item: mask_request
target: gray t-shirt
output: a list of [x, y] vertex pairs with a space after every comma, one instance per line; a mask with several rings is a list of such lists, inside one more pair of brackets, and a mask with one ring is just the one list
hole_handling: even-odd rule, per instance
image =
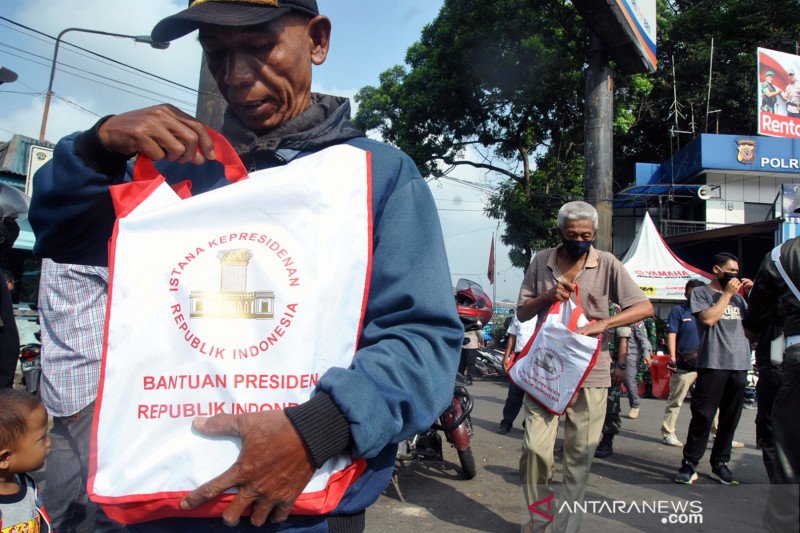
[[[749, 342], [745, 336], [742, 324], [742, 319], [747, 308], [746, 302], [741, 295], [737, 294], [732, 297], [721, 318], [714, 326], [707, 327], [698, 319], [697, 324], [701, 339], [701, 344], [697, 368], [702, 368], [732, 370], [748, 370], [750, 366], [750, 347]], [[706, 285], [694, 289], [691, 293], [690, 307], [693, 314], [697, 314], [712, 307], [723, 294]]]

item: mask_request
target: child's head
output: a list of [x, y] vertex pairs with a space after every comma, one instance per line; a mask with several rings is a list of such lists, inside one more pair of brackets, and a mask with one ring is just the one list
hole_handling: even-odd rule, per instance
[[49, 451], [51, 442], [48, 433], [48, 418], [47, 413], [41, 401], [26, 391], [5, 388], [0, 390], [0, 473], [14, 474], [32, 471], [41, 468]]

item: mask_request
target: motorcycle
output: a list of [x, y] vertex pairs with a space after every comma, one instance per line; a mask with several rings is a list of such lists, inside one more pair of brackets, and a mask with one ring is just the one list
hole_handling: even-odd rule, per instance
[[19, 356], [22, 373], [22, 382], [28, 393], [40, 395], [40, 384], [42, 367], [41, 366], [41, 345], [38, 343], [29, 343], [21, 347]]
[[493, 305], [490, 299], [484, 292], [480, 285], [467, 279], [462, 278], [457, 281], [455, 297], [457, 310], [460, 319], [466, 331], [476, 330], [480, 329], [489, 322], [493, 314]]
[[[442, 441], [439, 431], [443, 432], [447, 441], [456, 449], [464, 479], [473, 479], [477, 473], [475, 461], [470, 442], [473, 432], [470, 414], [473, 408], [473, 400], [465, 387], [466, 379], [457, 373], [452, 401], [446, 410], [438, 417], [438, 422], [433, 424], [429, 429], [406, 439], [399, 444], [396, 460], [397, 466], [403, 466], [416, 459], [425, 460], [443, 460]], [[399, 490], [395, 479], [395, 487]]]
[[478, 354], [475, 361], [475, 367], [480, 374], [484, 377], [504, 377], [507, 373], [503, 363], [503, 357], [494, 352], [483, 350], [478, 350]]
[[[42, 367], [41, 364], [41, 331], [36, 331], [33, 336], [40, 342], [29, 343], [21, 346], [19, 356], [20, 364], [22, 372], [22, 383], [28, 392], [36, 395], [40, 395], [40, 387]], [[39, 311], [35, 304], [28, 304], [33, 311]], [[36, 324], [41, 324], [37, 315]]]

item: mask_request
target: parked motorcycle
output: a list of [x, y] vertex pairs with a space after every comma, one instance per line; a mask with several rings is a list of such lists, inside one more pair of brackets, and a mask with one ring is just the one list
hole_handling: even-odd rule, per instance
[[[42, 367], [41, 366], [41, 331], [36, 331], [33, 336], [40, 342], [29, 343], [21, 346], [19, 357], [22, 374], [22, 383], [28, 392], [32, 394], [40, 395], [40, 387]], [[30, 309], [38, 311], [36, 304], [29, 304]], [[41, 324], [37, 315], [36, 324]]]
[[476, 370], [484, 377], [504, 377], [507, 373], [503, 363], [503, 356], [491, 351], [485, 350], [478, 350], [478, 355], [476, 356], [475, 365]]
[[456, 449], [464, 478], [471, 479], [475, 477], [477, 473], [474, 456], [471, 447], [470, 442], [473, 432], [470, 414], [473, 407], [473, 400], [465, 387], [466, 379], [458, 373], [451, 405], [438, 417], [438, 423], [434, 423], [429, 429], [406, 439], [399, 444], [397, 456], [397, 464], [401, 466], [417, 459], [426, 460], [443, 460], [442, 441], [439, 431], [443, 432], [447, 441]]
[[26, 389], [29, 393], [39, 395], [40, 391], [41, 371], [42, 371], [41, 362], [41, 345], [38, 343], [29, 343], [21, 347], [19, 356], [22, 373], [22, 382]]
[[466, 331], [477, 330], [483, 328], [490, 320], [493, 314], [493, 305], [490, 299], [485, 293], [480, 285], [467, 279], [462, 278], [457, 281], [455, 296], [457, 311]]

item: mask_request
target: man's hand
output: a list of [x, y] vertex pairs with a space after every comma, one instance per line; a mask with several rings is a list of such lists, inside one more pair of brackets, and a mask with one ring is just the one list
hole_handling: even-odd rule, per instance
[[652, 362], [652, 356], [650, 355], [645, 355], [644, 358], [645, 361], [649, 368]]
[[208, 160], [216, 159], [213, 142], [204, 125], [194, 118], [175, 107], [167, 104], [152, 107], [112, 116], [101, 125], [98, 132], [101, 140], [108, 148], [120, 154], [131, 156], [137, 153], [143, 153], [155, 161], [166, 159], [183, 163], [191, 162], [201, 164]]
[[296, 429], [283, 411], [267, 411], [238, 415], [221, 414], [207, 419], [198, 418], [193, 422], [194, 429], [206, 436], [230, 435], [240, 437], [242, 442], [241, 451], [237, 460], [228, 470], [184, 497], [180, 508], [190, 509], [220, 495], [228, 489], [236, 487], [239, 491], [223, 513], [222, 518], [227, 525], [232, 526], [238, 523], [243, 513], [252, 505], [251, 523], [256, 526], [262, 526], [268, 518], [273, 522], [281, 522], [286, 520], [295, 501], [312, 477], [314, 468], [304, 443]]
[[725, 287], [724, 291], [728, 293], [728, 295], [732, 297], [739, 292], [739, 290], [742, 286], [742, 282], [738, 278], [730, 279]]
[[749, 293], [752, 288], [754, 283], [751, 279], [747, 278], [742, 278], [741, 283], [744, 289], [745, 295], [749, 294]]
[[575, 332], [582, 335], [595, 337], [600, 335], [604, 333], [607, 328], [604, 321], [600, 320], [599, 321], [593, 322], [577, 329]]
[[611, 378], [612, 385], [618, 385], [623, 383], [625, 375], [625, 370], [619, 367], [615, 367], [613, 372]]
[[557, 301], [567, 301], [574, 290], [574, 286], [572, 284], [560, 281], [556, 285], [546, 292], [546, 295], [549, 302], [554, 303]]

